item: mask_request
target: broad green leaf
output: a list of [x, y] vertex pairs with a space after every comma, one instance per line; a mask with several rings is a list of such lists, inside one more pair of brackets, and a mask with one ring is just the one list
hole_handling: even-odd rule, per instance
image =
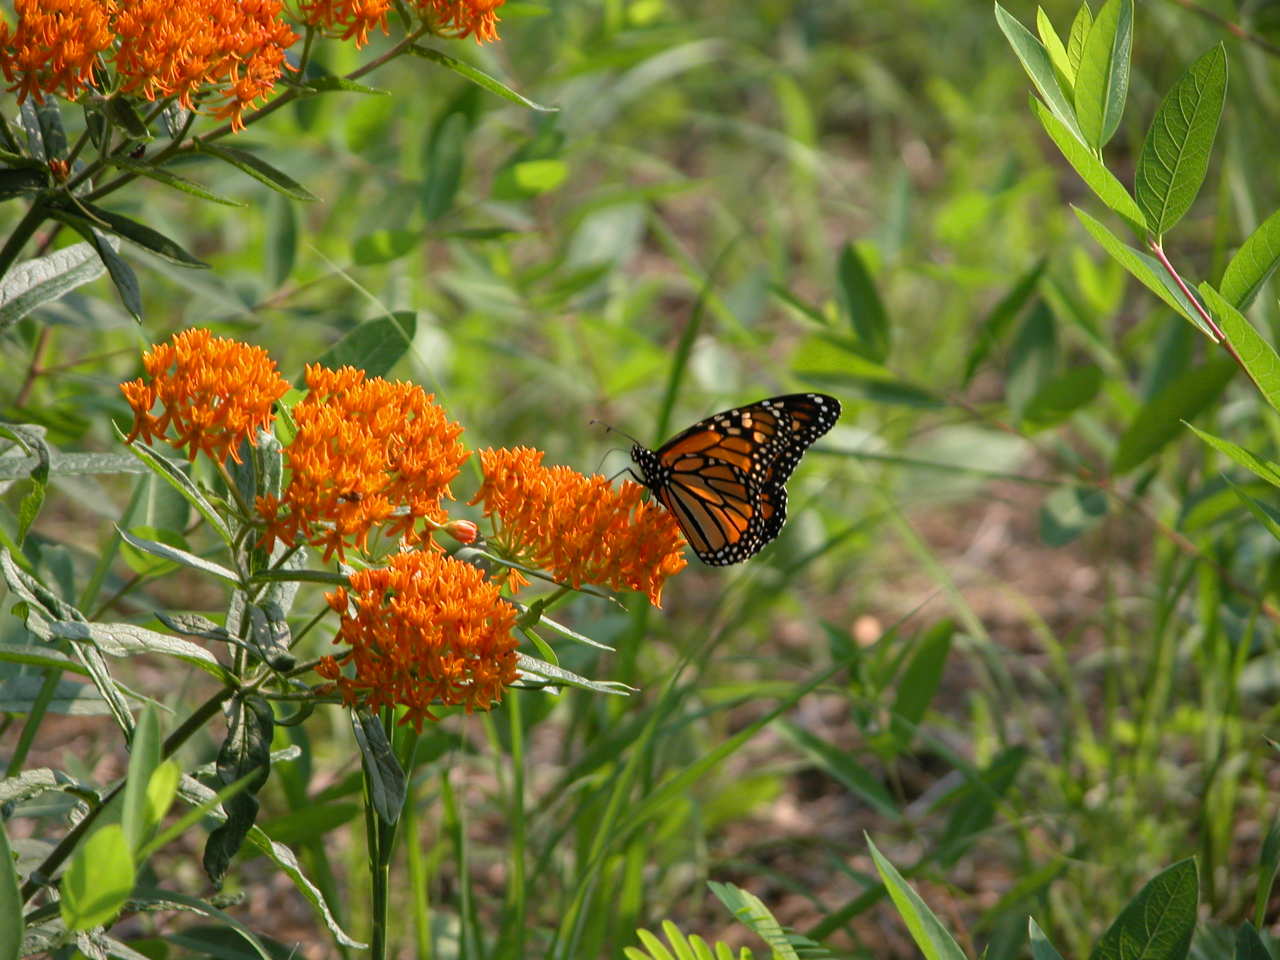
[[1024, 430], [1033, 433], [1061, 423], [1092, 401], [1099, 391], [1103, 381], [1103, 373], [1100, 367], [1090, 365], [1070, 369], [1048, 380], [1034, 392], [1021, 411], [1020, 423]]
[[1146, 215], [1148, 226], [1158, 237], [1174, 226], [1189, 209], [1204, 180], [1225, 99], [1227, 78], [1227, 65], [1224, 46], [1219, 44], [1192, 64], [1176, 83], [1159, 108], [1142, 147], [1135, 174], [1136, 199]]
[[1071, 96], [1073, 89], [1075, 70], [1071, 63], [1066, 49], [1043, 8], [1037, 7], [1036, 18], [1038, 34], [1053, 67], [1060, 86], [1067, 96]]
[[375, 231], [357, 238], [353, 246], [353, 261], [358, 265], [373, 265], [391, 262], [413, 250], [423, 239], [422, 231], [408, 230], [388, 230]]
[[1060, 548], [1073, 542], [1099, 522], [1107, 514], [1108, 502], [1106, 495], [1096, 488], [1077, 486], [1064, 486], [1053, 491], [1042, 504], [1039, 513], [1039, 531], [1042, 542], [1051, 547]]
[[469, 64], [434, 49], [414, 43], [409, 49], [413, 54], [441, 65], [483, 88], [512, 102], [540, 112], [556, 112], [560, 108], [543, 106], [523, 96], [487, 73]]
[[1246, 921], [1237, 930], [1233, 960], [1272, 960], [1271, 954], [1264, 944], [1255, 927], [1250, 923]]
[[232, 858], [240, 848], [254, 824], [260, 805], [255, 795], [266, 782], [270, 769], [270, 744], [274, 728], [274, 717], [270, 704], [258, 695], [249, 695], [233, 702], [227, 735], [218, 754], [217, 775], [221, 784], [229, 785], [243, 778], [249, 778], [246, 788], [224, 802], [227, 820], [209, 835], [202, 860], [205, 871], [215, 886], [220, 886]]
[[1254, 383], [1273, 408], [1280, 411], [1280, 357], [1272, 346], [1235, 307], [1206, 282], [1200, 285], [1199, 292], [1217, 320], [1226, 340], [1234, 350]]
[[1074, 96], [1075, 112], [1086, 146], [1099, 151], [1111, 138], [1118, 127], [1125, 103], [1129, 79], [1133, 15], [1133, 0], [1109, 0], [1100, 11], [1085, 40], [1075, 80]]
[[1032, 960], [1062, 960], [1061, 956], [1048, 939], [1034, 918], [1028, 918], [1029, 936], [1032, 956]]
[[1071, 133], [1083, 142], [1084, 138], [1077, 121], [1075, 109], [1058, 84], [1051, 60], [1043, 45], [1014, 17], [996, 2], [994, 6], [996, 21], [1041, 97], [1053, 113]]
[[839, 256], [837, 268], [838, 289], [840, 301], [857, 341], [858, 353], [877, 363], [882, 363], [888, 356], [890, 344], [888, 318], [870, 273], [862, 257], [852, 244], [845, 244]]
[[896, 737], [903, 749], [907, 747], [938, 689], [955, 630], [955, 623], [950, 620], [943, 620], [921, 635], [914, 651], [897, 683], [897, 691], [891, 711], [891, 720]]
[[1111, 256], [1167, 304], [1196, 327], [1212, 341], [1217, 343], [1217, 337], [1205, 323], [1193, 304], [1157, 260], [1123, 243], [1103, 225], [1079, 208], [1074, 208], [1076, 214], [1086, 228]]
[[160, 825], [175, 799], [178, 786], [182, 776], [181, 766], [174, 760], [170, 759], [159, 764], [148, 781], [145, 793], [145, 834], [149, 835]]
[[126, 841], [131, 852], [138, 850], [144, 841], [150, 825], [148, 814], [147, 789], [152, 775], [160, 762], [160, 740], [159, 725], [154, 709], [149, 706], [142, 711], [135, 726], [129, 747], [130, 756], [121, 811], [121, 821]]
[[4, 823], [0, 821], [0, 960], [18, 960], [22, 955], [22, 945], [24, 925], [23, 902], [14, 861], [4, 828]]
[[1073, 79], [1078, 70], [1083, 53], [1084, 45], [1093, 23], [1092, 13], [1087, 0], [1082, 0], [1081, 4], [1074, 19], [1068, 36], [1067, 49], [1068, 59], [1072, 69]]
[[898, 912], [904, 921], [912, 938], [927, 960], [967, 960], [961, 948], [927, 905], [905, 881], [899, 872], [880, 852], [868, 835], [867, 842], [878, 872]]
[[284, 195], [300, 201], [313, 201], [317, 198], [291, 177], [272, 166], [254, 154], [247, 151], [201, 140], [197, 138], [195, 142], [199, 151], [222, 160]]
[[807, 730], [780, 718], [773, 726], [814, 762], [818, 767], [865, 801], [882, 814], [896, 820], [902, 818], [893, 798], [877, 778], [846, 751], [838, 748]]
[[57, 300], [70, 291], [101, 276], [106, 269], [91, 243], [82, 242], [15, 265], [0, 281], [0, 334], [34, 310], [47, 303]]
[[1191, 425], [1187, 426], [1203, 441], [1239, 465], [1273, 486], [1280, 487], [1280, 465], [1273, 461], [1264, 459], [1234, 443], [1199, 429]]
[[63, 921], [69, 930], [85, 930], [108, 924], [122, 909], [133, 889], [135, 877], [132, 855], [121, 824], [110, 824], [96, 830], [77, 848], [62, 879], [60, 908]]
[[1096, 944], [1089, 960], [1183, 960], [1189, 948], [1196, 920], [1198, 889], [1197, 871], [1194, 859], [1188, 858], [1173, 865], [1152, 879], [1125, 908]]
[[1125, 473], [1144, 463], [1158, 452], [1182, 430], [1182, 421], [1190, 421], [1218, 398], [1237, 370], [1236, 364], [1231, 359], [1218, 359], [1187, 371], [1163, 388], [1141, 407], [1119, 440], [1112, 464], [1112, 472], [1118, 475]]
[[1044, 271], [1047, 261], [1043, 256], [1025, 272], [991, 310], [981, 324], [967, 358], [963, 381], [965, 385], [969, 384], [977, 370], [995, 345], [1004, 335], [1034, 294]]
[[[1245, 310], [1280, 264], [1280, 209], [1266, 219], [1245, 241], [1226, 267], [1219, 287], [1224, 297], [1238, 309]], [[0, 329], [3, 329], [3, 318], [0, 314]]]
[[1146, 219], [1142, 211], [1128, 191], [1095, 154], [1074, 137], [1040, 101], [1033, 99], [1032, 105], [1043, 127], [1065, 158], [1089, 188], [1112, 210], [1122, 216], [1140, 236], [1146, 232]]
[[368, 376], [386, 376], [412, 346], [416, 331], [416, 313], [409, 311], [398, 311], [389, 316], [385, 315], [365, 322], [354, 328], [322, 355], [316, 362], [333, 370], [348, 365], [365, 371]]

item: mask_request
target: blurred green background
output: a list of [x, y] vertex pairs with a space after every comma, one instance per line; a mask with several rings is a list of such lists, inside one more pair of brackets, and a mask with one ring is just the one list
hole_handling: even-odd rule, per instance
[[[598, 417], [651, 443], [723, 407], [801, 388], [835, 392], [846, 412], [791, 480], [791, 519], [778, 541], [745, 567], [691, 568], [668, 585], [661, 612], [579, 598], [559, 618], [618, 652], [564, 647], [565, 666], [639, 687], [636, 697], [518, 694], [519, 711], [452, 720], [432, 735], [407, 869], [424, 882], [443, 955], [480, 930], [485, 956], [619, 956], [635, 930], [670, 916], [690, 932], [740, 938], [702, 881], [729, 880], [756, 892], [784, 922], [853, 957], [915, 956], [875, 879], [862, 835], [869, 830], [974, 956], [1025, 957], [1026, 916], [1033, 914], [1067, 956], [1079, 956], [1152, 872], [1196, 853], [1207, 916], [1228, 924], [1252, 915], [1260, 847], [1274, 815], [1275, 636], [1259, 605], [1276, 581], [1276, 542], [1234, 502], [1204, 449], [1181, 438], [1145, 471], [1106, 493], [1089, 484], [1141, 402], [1198, 361], [1197, 335], [1093, 247], [1067, 204], [1102, 214], [1027, 111], [1028, 84], [984, 2], [607, 1], [505, 5], [498, 45], [446, 44], [554, 113], [517, 107], [427, 62], [404, 58], [365, 79], [390, 96], [324, 96], [284, 110], [234, 139], [299, 180], [320, 200], [296, 204], [235, 172], [206, 163], [178, 171], [247, 206], [233, 211], [139, 182], [106, 204], [157, 227], [213, 266], [189, 272], [127, 250], [142, 279], [147, 321], [135, 326], [104, 281], [77, 291], [10, 332], [0, 354], [5, 420], [43, 423], [62, 450], [106, 449], [126, 410], [114, 384], [137, 374], [139, 350], [185, 326], [204, 325], [267, 347], [290, 379], [349, 333], [394, 314], [413, 342], [391, 371], [437, 392], [473, 446], [529, 444], [584, 472], [622, 470], [626, 449], [589, 420]], [[1231, 73], [1228, 104], [1205, 192], [1169, 248], [1181, 268], [1207, 278], [1277, 201], [1277, 57], [1177, 1], [1139, 3], [1129, 108], [1107, 160], [1125, 176], [1160, 97], [1194, 56], [1226, 40]], [[357, 764], [349, 730], [336, 714], [292, 731], [314, 751], [264, 790], [266, 822], [307, 806], [334, 810], [330, 840], [288, 836], [329, 890], [359, 885], [360, 835], [348, 826]], [[69, 542], [72, 568], [108, 534], [129, 489], [78, 477], [39, 530], [51, 559]], [[307, 908], [258, 861], [241, 867], [246, 923], [285, 942], [322, 936]], [[892, 330], [886, 377], [851, 349], [848, 262], [865, 264]], [[1241, 383], [1212, 411], [1217, 433], [1269, 450], [1277, 431]], [[1096, 395], [1066, 417], [1027, 415], [1037, 385], [1084, 366], [1101, 372]], [[1206, 8], [1280, 44], [1280, 3], [1206, 2]], [[319, 61], [344, 73], [386, 47], [380, 36], [365, 52], [330, 43]], [[515, 724], [527, 738], [522, 799], [503, 760]], [[43, 328], [42, 373], [16, 405]], [[1253, 318], [1276, 329], [1275, 291], [1266, 291]], [[173, 587], [157, 579], [143, 602], [174, 606]], [[511, 928], [516, 890], [529, 919], [522, 944]], [[1052, 1], [1045, 10], [1063, 32], [1076, 7]], [[524, 878], [512, 878], [512, 844], [524, 845]], [[1012, 0], [1007, 9], [1032, 26], [1035, 6]], [[461, 504], [475, 488], [470, 467], [455, 485]], [[359, 891], [339, 897], [358, 929]], [[115, 749], [106, 735], [81, 760]], [[1211, 923], [1196, 949], [1213, 956]], [[1035, 293], [1005, 300], [1028, 277]]]

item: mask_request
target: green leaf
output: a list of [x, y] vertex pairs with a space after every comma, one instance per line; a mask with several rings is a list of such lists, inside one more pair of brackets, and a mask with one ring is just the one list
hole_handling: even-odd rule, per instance
[[1119, 440], [1112, 464], [1113, 474], [1123, 474], [1141, 465], [1157, 453], [1182, 430], [1182, 422], [1191, 420], [1215, 401], [1229, 383], [1237, 368], [1231, 359], [1218, 359], [1185, 372], [1159, 391], [1141, 407]]
[[1196, 327], [1212, 341], [1217, 343], [1217, 337], [1204, 322], [1192, 302], [1163, 268], [1157, 260], [1123, 243], [1104, 226], [1079, 208], [1073, 210], [1086, 228], [1112, 257], [1167, 304]]
[[904, 750], [908, 746], [939, 686], [955, 630], [955, 623], [944, 619], [922, 635], [897, 684], [897, 691], [891, 713], [891, 720], [896, 737]]
[[394, 825], [398, 820], [403, 808], [407, 794], [407, 781], [380, 719], [364, 710], [352, 710], [350, 714], [354, 734], [362, 756], [364, 774], [373, 806], [380, 819], [387, 825]]
[[1020, 418], [1025, 407], [1039, 387], [1050, 379], [1057, 364], [1058, 351], [1055, 318], [1044, 301], [1038, 301], [1022, 322], [1010, 353], [1005, 389], [1006, 400], [1015, 418]]
[[383, 89], [371, 87], [341, 76], [331, 74], [309, 77], [297, 87], [301, 92], [319, 94], [331, 92], [345, 92], [369, 95], [389, 96], [391, 91]]
[[233, 166], [276, 191], [296, 200], [305, 201], [316, 201], [316, 197], [295, 180], [253, 154], [243, 150], [201, 140], [197, 138], [195, 142], [199, 151], [221, 160]]
[[137, 323], [142, 321], [141, 292], [137, 278], [131, 267], [117, 254], [118, 242], [114, 243], [86, 219], [55, 214], [55, 218], [62, 220], [70, 225], [93, 246], [108, 272], [124, 307]]
[[906, 924], [909, 933], [927, 960], [966, 960], [964, 953], [954, 939], [926, 904], [906, 882], [893, 865], [882, 855], [868, 835], [867, 842], [877, 869], [898, 912]]
[[126, 842], [131, 852], [136, 851], [142, 846], [149, 828], [147, 790], [151, 777], [161, 761], [159, 727], [154, 708], [148, 706], [142, 712], [134, 729], [129, 748], [130, 755], [121, 810], [121, 820]]
[[1067, 50], [1042, 7], [1037, 7], [1036, 18], [1037, 32], [1053, 67], [1060, 86], [1066, 95], [1070, 96], [1073, 90], [1075, 70], [1069, 59]]
[[540, 105], [518, 93], [495, 78], [471, 65], [434, 49], [414, 43], [410, 48], [410, 52], [424, 59], [440, 64], [482, 88], [512, 102], [540, 112], [557, 112], [559, 108]]
[[1021, 411], [1020, 424], [1030, 434], [1061, 423], [1096, 398], [1103, 381], [1103, 373], [1100, 367], [1090, 365], [1071, 369], [1048, 380], [1034, 392]]
[[1061, 956], [1048, 939], [1034, 918], [1028, 917], [1029, 936], [1032, 956], [1032, 960], [1062, 960]]
[[1238, 928], [1235, 943], [1235, 951], [1233, 960], [1272, 960], [1271, 955], [1253, 925], [1247, 921]]
[[1075, 109], [1058, 84], [1051, 60], [1043, 45], [1015, 18], [996, 2], [994, 8], [996, 21], [1041, 97], [1056, 117], [1079, 139], [1084, 140], [1077, 121]]
[[239, 849], [254, 823], [259, 809], [259, 802], [255, 795], [266, 782], [270, 768], [270, 744], [274, 727], [274, 717], [270, 705], [261, 696], [249, 695], [234, 701], [227, 736], [218, 754], [217, 765], [218, 780], [225, 786], [246, 777], [250, 778], [247, 787], [225, 802], [227, 820], [211, 833], [207, 841], [202, 863], [215, 888], [220, 886], [232, 858]]
[[963, 383], [967, 386], [980, 366], [997, 342], [1001, 339], [1029, 301], [1037, 289], [1048, 260], [1042, 257], [1025, 272], [991, 310], [981, 325], [966, 361]]
[[[1266, 219], [1245, 241], [1226, 266], [1219, 288], [1226, 299], [1238, 309], [1246, 309], [1280, 264], [1280, 209]], [[4, 327], [0, 317], [0, 330]]]
[[1194, 62], [1177, 82], [1161, 104], [1146, 137], [1136, 166], [1135, 183], [1137, 201], [1145, 213], [1149, 227], [1158, 237], [1172, 228], [1191, 206], [1205, 177], [1226, 95], [1227, 67], [1224, 47], [1221, 43]]
[[86, 930], [108, 924], [123, 908], [134, 887], [135, 873], [131, 852], [122, 827], [118, 824], [110, 824], [95, 831], [76, 850], [62, 879], [60, 908], [62, 919], [68, 930]]
[[1152, 879], [1126, 907], [1097, 943], [1090, 956], [1090, 960], [1183, 960], [1188, 952], [1196, 920], [1198, 889], [1197, 871], [1194, 859], [1188, 858], [1173, 865]]
[[180, 765], [172, 758], [161, 763], [154, 771], [148, 781], [145, 793], [145, 807], [144, 834], [149, 835], [161, 824], [172, 804], [183, 774]]
[[1277, 873], [1280, 868], [1280, 815], [1274, 815], [1262, 844], [1258, 860], [1254, 910], [1255, 923], [1260, 926], [1265, 922], [1266, 911]]
[[375, 318], [357, 326], [321, 356], [316, 362], [334, 370], [346, 364], [363, 370], [370, 376], [385, 376], [411, 348], [416, 331], [416, 313], [409, 311], [397, 311], [391, 315]]
[[134, 535], [117, 527], [117, 531], [124, 541], [139, 550], [157, 557], [203, 572], [212, 574], [233, 584], [240, 583], [234, 571], [184, 550], [152, 540]]
[[101, 276], [106, 269], [92, 244], [82, 242], [15, 265], [0, 281], [0, 334], [34, 310], [63, 296], [68, 292]]
[[24, 927], [23, 906], [18, 877], [14, 861], [4, 828], [4, 823], [0, 820], [0, 960], [18, 960], [22, 955], [22, 944]]
[[1199, 292], [1216, 319], [1227, 341], [1234, 350], [1254, 383], [1273, 408], [1280, 412], [1280, 356], [1268, 341], [1262, 337], [1248, 320], [1207, 282], [1200, 285]]
[[1240, 501], [1271, 534], [1275, 539], [1280, 540], [1280, 512], [1268, 502], [1255, 498], [1243, 488], [1232, 482], [1230, 478], [1226, 478], [1227, 483]]
[[1039, 512], [1039, 529], [1041, 540], [1050, 547], [1059, 548], [1073, 542], [1099, 522], [1107, 514], [1108, 502], [1105, 494], [1096, 488], [1077, 486], [1065, 486], [1055, 490], [1044, 501]]
[[466, 140], [471, 126], [470, 112], [466, 109], [458, 109], [449, 113], [433, 130], [427, 146], [425, 159], [426, 175], [422, 190], [421, 203], [424, 217], [429, 221], [437, 220], [451, 209], [461, 183], [464, 169]]
[[90, 643], [107, 656], [123, 658], [147, 654], [155, 654], [173, 657], [200, 668], [220, 680], [227, 681], [231, 679], [225, 668], [220, 665], [215, 656], [202, 646], [185, 639], [161, 633], [128, 623], [105, 623], [74, 621], [54, 621], [49, 625], [52, 636], [80, 643]]
[[[126, 443], [126, 449], [157, 476], [162, 479], [183, 496], [201, 515], [228, 547], [232, 545], [232, 533], [220, 515], [200, 489], [178, 465], [153, 449], [138, 443]], [[117, 428], [116, 435], [123, 442], [126, 435]]]
[[282, 672], [291, 671], [296, 664], [296, 658], [288, 649], [291, 636], [287, 620], [278, 603], [265, 602], [261, 604], [252, 603], [248, 607], [251, 625], [250, 639], [263, 661], [273, 669]]
[[894, 820], [902, 819], [891, 795], [878, 779], [863, 766], [855, 761], [847, 751], [838, 748], [814, 734], [783, 719], [774, 722], [774, 727], [804, 753], [814, 764], [882, 814]]
[[1099, 151], [1111, 138], [1118, 127], [1125, 103], [1129, 81], [1133, 15], [1133, 0], [1109, 0], [1100, 11], [1085, 40], [1075, 80], [1075, 111], [1086, 146]]
[[206, 269], [210, 266], [194, 257], [174, 241], [155, 230], [129, 218], [83, 201], [77, 201], [73, 206], [53, 208], [50, 214], [72, 225], [72, 217], [97, 228], [109, 231], [166, 260], [184, 267]]
[[244, 207], [246, 204], [215, 193], [195, 182], [162, 168], [156, 167], [143, 161], [134, 160], [126, 156], [115, 155], [108, 158], [111, 165], [142, 177], [150, 179], [172, 188], [208, 201], [231, 207]]
[[1068, 39], [1067, 48], [1068, 59], [1072, 69], [1073, 81], [1080, 64], [1083, 53], [1084, 45], [1093, 23], [1092, 13], [1087, 0], [1083, 0], [1073, 21]]
[[37, 193], [48, 186], [49, 176], [47, 170], [27, 168], [10, 168], [0, 170], [0, 201], [25, 194]]
[[358, 237], [353, 245], [353, 262], [361, 266], [381, 264], [391, 262], [405, 255], [421, 243], [423, 236], [422, 231], [410, 230], [388, 230], [377, 231]]
[[874, 362], [881, 363], [888, 358], [890, 344], [888, 318], [872, 278], [861, 255], [853, 245], [846, 243], [839, 256], [837, 268], [838, 293], [841, 305], [856, 337], [858, 353]]
[[953, 866], [968, 849], [976, 838], [990, 827], [995, 818], [998, 803], [1010, 790], [1028, 754], [1026, 746], [1016, 745], [1007, 748], [996, 755], [976, 779], [967, 783], [952, 795], [954, 804], [942, 835], [937, 844], [939, 849], [935, 855], [944, 866]]
[[1065, 158], [1089, 188], [1111, 209], [1123, 217], [1138, 234], [1146, 232], [1146, 219], [1140, 207], [1127, 190], [1095, 154], [1074, 137], [1040, 101], [1033, 99], [1032, 105], [1043, 127]]

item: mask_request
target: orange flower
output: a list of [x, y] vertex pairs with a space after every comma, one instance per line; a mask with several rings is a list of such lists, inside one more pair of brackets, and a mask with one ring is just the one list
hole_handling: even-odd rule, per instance
[[478, 44], [498, 40], [496, 25], [499, 21], [496, 11], [506, 0], [414, 0], [414, 4], [424, 16], [431, 18], [438, 30], [451, 32], [454, 36], [463, 37], [474, 34]]
[[458, 440], [463, 427], [449, 420], [441, 407], [417, 385], [367, 377], [363, 371], [348, 367], [335, 371], [314, 365], [307, 367], [308, 396], [292, 410], [298, 433], [284, 451], [291, 478], [281, 498], [259, 498], [258, 509], [268, 521], [264, 542], [269, 545], [278, 539], [292, 546], [300, 539], [325, 547], [326, 560], [336, 551], [341, 559], [347, 546], [364, 549], [373, 526], [388, 523], [387, 536], [407, 534], [421, 517], [440, 525], [448, 519], [440, 500], [451, 494], [448, 486], [469, 454]]
[[[420, 732], [423, 719], [437, 719], [430, 711], [432, 704], [464, 705], [468, 712], [488, 709], [501, 699], [503, 689], [517, 678], [516, 640], [510, 635], [518, 616], [514, 606], [500, 597], [497, 585], [487, 582], [479, 568], [432, 551], [422, 550], [394, 555], [386, 567], [351, 574], [349, 590], [341, 588], [326, 596], [330, 606], [342, 616], [335, 643], [347, 643], [351, 649], [337, 658], [327, 657], [316, 669], [321, 676], [336, 681], [345, 703], [375, 709], [396, 704], [408, 709], [401, 721], [412, 723]], [[343, 675], [340, 668], [349, 662], [354, 668], [354, 676]]]
[[659, 505], [642, 501], [643, 488], [629, 480], [616, 489], [602, 475], [585, 476], [566, 467], [542, 467], [543, 452], [528, 448], [480, 451], [485, 480], [471, 503], [483, 503], [485, 515], [496, 516], [499, 528], [493, 542], [514, 559], [549, 570], [556, 579], [579, 587], [584, 583], [645, 592], [654, 606], [659, 606], [664, 580], [686, 567], [683, 551], [684, 542], [674, 519]]
[[356, 47], [364, 46], [367, 42], [369, 32], [376, 27], [387, 33], [386, 15], [391, 6], [391, 0], [304, 0], [300, 8], [300, 13], [307, 24], [335, 32], [343, 40], [354, 38]]
[[285, 65], [285, 51], [299, 37], [281, 18], [282, 0], [130, 0], [122, 5], [114, 24], [120, 43], [114, 59], [123, 92], [137, 94], [151, 100], [174, 96], [186, 108], [195, 109], [197, 99], [208, 93], [225, 102], [211, 112], [216, 116], [230, 119], [234, 129], [243, 128], [243, 112], [271, 92]]
[[71, 100], [92, 83], [98, 58], [114, 42], [109, 20], [117, 8], [110, 0], [15, 0], [14, 6], [18, 20], [16, 30], [0, 22], [0, 66], [10, 84], [9, 91], [17, 91], [19, 103], [29, 96], [42, 103], [44, 94], [60, 93]]
[[[170, 342], [154, 346], [142, 356], [150, 383], [141, 378], [119, 385], [135, 416], [128, 443], [139, 437], [148, 443], [154, 438], [166, 439], [174, 446], [185, 450], [190, 460], [201, 450], [221, 464], [228, 455], [240, 463], [238, 448], [244, 439], [255, 445], [257, 431], [271, 425], [273, 404], [290, 388], [264, 349], [230, 339], [215, 337], [206, 329], [189, 329], [176, 334]], [[162, 411], [158, 417], [150, 412], [158, 402]]]

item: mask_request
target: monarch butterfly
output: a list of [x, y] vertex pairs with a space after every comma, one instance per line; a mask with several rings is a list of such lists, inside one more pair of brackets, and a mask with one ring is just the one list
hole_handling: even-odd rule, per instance
[[787, 495], [784, 485], [807, 448], [834, 425], [842, 409], [838, 400], [825, 394], [808, 393], [778, 396], [721, 412], [695, 423], [653, 451], [637, 443], [632, 447], [631, 457], [641, 469], [642, 482], [674, 517], [698, 558], [708, 565], [730, 565], [750, 558], [778, 535], [786, 516]]

